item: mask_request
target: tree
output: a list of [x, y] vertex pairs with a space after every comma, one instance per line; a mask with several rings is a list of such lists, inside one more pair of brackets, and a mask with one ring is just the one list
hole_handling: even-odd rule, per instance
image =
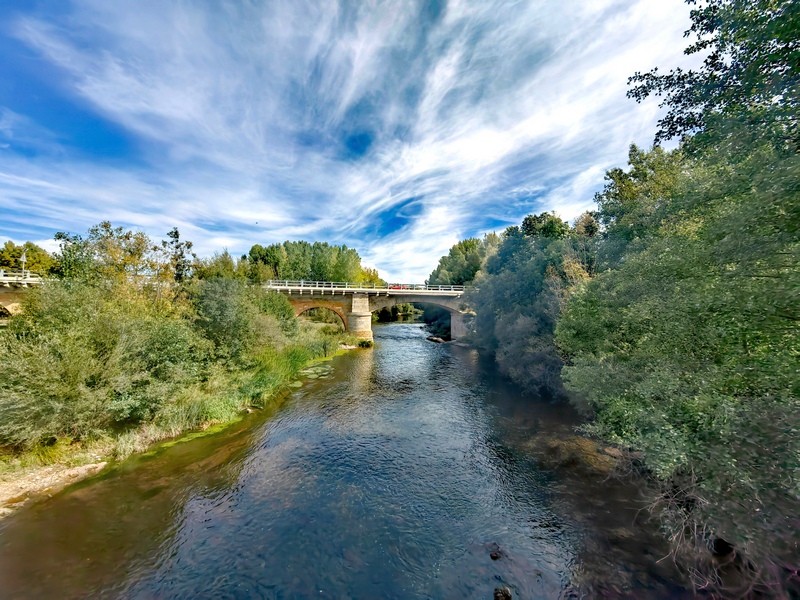
[[593, 239], [600, 231], [600, 225], [598, 219], [598, 214], [594, 211], [586, 211], [576, 218], [574, 225], [574, 233], [578, 236]]
[[287, 241], [282, 244], [287, 254], [286, 267], [286, 272], [283, 278], [297, 280], [311, 280], [311, 263], [313, 251], [312, 246], [309, 242], [304, 241], [292, 242]]
[[386, 283], [379, 275], [377, 268], [361, 267], [357, 282], [368, 284], [378, 284], [385, 285]]
[[783, 561], [796, 559], [796, 533], [786, 525], [799, 511], [797, 489], [800, 380], [797, 376], [797, 348], [800, 341], [800, 267], [800, 209], [797, 187], [798, 155], [784, 153], [766, 140], [751, 139], [748, 147], [707, 149], [701, 158], [675, 153], [632, 151], [630, 171], [612, 170], [605, 189], [598, 196], [600, 219], [607, 227], [600, 245], [607, 267], [573, 295], [556, 328], [557, 342], [567, 362], [563, 377], [576, 405], [593, 416], [589, 430], [607, 440], [638, 451], [645, 466], [661, 480], [663, 493], [654, 502], [681, 555], [694, 562], [697, 548], [721, 538], [735, 549], [735, 554], [751, 571], [747, 585], [756, 585], [768, 596], [777, 594]]
[[429, 284], [449, 285], [463, 285], [471, 283], [480, 269], [485, 258], [495, 250], [499, 243], [499, 237], [495, 234], [487, 234], [482, 240], [475, 238], [470, 238], [463, 240], [452, 246], [447, 255], [441, 258], [437, 267], [428, 278]]
[[341, 279], [333, 279], [333, 273], [337, 260], [340, 249], [325, 242], [314, 242], [312, 245], [309, 279], [317, 281], [328, 281], [337, 280], [341, 281]]
[[636, 72], [628, 81], [636, 84], [627, 95], [640, 102], [651, 95], [664, 97], [662, 104], [670, 109], [661, 120], [655, 138], [656, 143], [678, 136], [707, 131], [710, 124], [721, 116], [747, 120], [797, 147], [798, 142], [797, 117], [800, 112], [798, 89], [800, 64], [800, 5], [792, 0], [687, 0], [687, 4], [698, 5], [691, 12], [691, 28], [684, 33], [686, 37], [694, 36], [696, 40], [683, 51], [688, 55], [706, 53], [702, 66], [699, 70], [674, 69], [664, 76], [656, 68], [647, 73]]
[[554, 213], [546, 212], [536, 215], [532, 214], [524, 217], [521, 227], [523, 234], [532, 237], [537, 236], [556, 239], [566, 237], [570, 230], [569, 225]]
[[196, 268], [197, 276], [201, 279], [209, 280], [218, 278], [227, 279], [247, 279], [249, 274], [249, 263], [246, 258], [236, 260], [227, 249], [223, 249], [222, 253], [215, 252], [211, 258], [205, 259], [199, 262]]
[[26, 253], [26, 270], [46, 276], [56, 269], [57, 265], [56, 261], [46, 250], [31, 242], [26, 242], [21, 245], [17, 245], [9, 239], [0, 250], [0, 268], [7, 269], [21, 269], [22, 265], [20, 261], [23, 251]]
[[59, 251], [56, 255], [58, 265], [55, 271], [56, 275], [63, 279], [88, 279], [95, 275], [95, 260], [90, 243], [80, 235], [63, 232], [57, 232], [53, 238], [59, 243]]
[[349, 248], [345, 245], [342, 245], [339, 250], [331, 274], [331, 281], [346, 282], [358, 282], [362, 273], [361, 262], [361, 258], [355, 249]]
[[162, 249], [167, 254], [173, 277], [176, 282], [181, 282], [191, 277], [193, 270], [193, 266], [197, 260], [196, 254], [191, 251], [193, 244], [189, 241], [181, 241], [178, 228], [174, 227], [167, 235], [171, 239], [162, 241]]
[[644, 243], [648, 236], [656, 235], [662, 219], [676, 193], [680, 176], [686, 165], [683, 154], [679, 149], [668, 153], [658, 146], [647, 152], [631, 144], [628, 162], [630, 169], [614, 168], [605, 173], [606, 187], [594, 196], [598, 206], [597, 217], [604, 228], [604, 235], [607, 242], [601, 246], [599, 261], [606, 267], [620, 259], [630, 245]]
[[272, 276], [281, 279], [353, 282], [361, 281], [361, 259], [357, 251], [344, 245], [331, 245], [325, 242], [310, 243], [302, 240], [297, 242], [286, 241], [282, 244], [272, 244], [266, 247], [256, 244], [250, 250], [248, 257], [252, 266], [253, 280], [262, 278], [267, 274], [256, 265], [266, 265], [272, 272]]

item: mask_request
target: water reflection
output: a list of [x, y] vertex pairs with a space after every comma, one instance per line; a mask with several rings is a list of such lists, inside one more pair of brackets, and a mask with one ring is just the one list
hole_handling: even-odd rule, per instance
[[[595, 572], [609, 569], [608, 560], [597, 560], [593, 552], [605, 552], [627, 575], [608, 584], [653, 598], [676, 590], [662, 574], [630, 555], [642, 548], [617, 544], [596, 519], [628, 522], [631, 503], [622, 489], [591, 478], [570, 479], [541, 468], [529, 442], [540, 432], [569, 431], [575, 418], [564, 406], [533, 402], [494, 378], [472, 351], [428, 342], [418, 324], [393, 324], [376, 328], [377, 348], [337, 358], [334, 378], [314, 381], [297, 391], [271, 418], [243, 423], [223, 434], [179, 444], [153, 457], [131, 460], [105, 479], [76, 487], [7, 521], [0, 533], [0, 597], [56, 597], [92, 595], [135, 597], [280, 597], [491, 598], [494, 588], [506, 585], [519, 598], [557, 598], [581, 579], [596, 587]], [[650, 532], [632, 527], [635, 541], [651, 544]], [[605, 494], [609, 499], [597, 504], [585, 499]]]
[[190, 443], [177, 445], [158, 455], [133, 458], [106, 475], [83, 482], [2, 522], [0, 529], [0, 598], [71, 597], [112, 586], [130, 572], [146, 570], [155, 562], [160, 547], [168, 543], [180, 529], [183, 506], [196, 494], [218, 493], [237, 481], [254, 434], [243, 425], [206, 440], [204, 454], [198, 455]]

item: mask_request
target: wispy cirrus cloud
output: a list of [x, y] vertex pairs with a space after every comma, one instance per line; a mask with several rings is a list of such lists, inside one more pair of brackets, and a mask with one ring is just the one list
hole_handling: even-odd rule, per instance
[[348, 243], [391, 279], [423, 279], [455, 240], [518, 222], [526, 213], [548, 209], [570, 219], [589, 206], [607, 168], [624, 163], [628, 143], [649, 144], [657, 115], [656, 103], [637, 105], [625, 99], [626, 79], [632, 72], [678, 61], [689, 14], [680, 0], [522, 2], [358, 2], [188, 3], [173, 1], [114, 2], [77, 0], [56, 14], [44, 9], [12, 13], [3, 24], [4, 41], [18, 61], [29, 60], [40, 73], [35, 92], [48, 99], [45, 107], [0, 89], [0, 234], [16, 239], [43, 239], [57, 230], [80, 231], [104, 218], [161, 237], [174, 225], [206, 255], [223, 247], [244, 253], [252, 244], [302, 238]]

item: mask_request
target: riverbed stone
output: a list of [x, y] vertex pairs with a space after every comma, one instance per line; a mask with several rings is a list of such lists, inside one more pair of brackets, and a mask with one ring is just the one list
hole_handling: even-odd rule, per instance
[[616, 459], [608, 454], [593, 440], [580, 436], [570, 436], [563, 438], [547, 438], [544, 442], [544, 446], [541, 458], [544, 465], [549, 468], [572, 468], [600, 474], [606, 476], [612, 472], [616, 464]]

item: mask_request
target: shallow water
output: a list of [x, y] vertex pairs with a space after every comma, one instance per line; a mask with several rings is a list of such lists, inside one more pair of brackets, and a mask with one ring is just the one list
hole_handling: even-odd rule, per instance
[[419, 324], [398, 323], [375, 327], [376, 347], [333, 359], [333, 374], [308, 381], [271, 414], [258, 413], [218, 434], [183, 442], [124, 462], [103, 476], [80, 483], [46, 501], [20, 511], [0, 524], [0, 598], [63, 597], [382, 598], [491, 598], [496, 587], [508, 586], [515, 598], [564, 598], [593, 597], [670, 598], [686, 595], [668, 559], [658, 562], [667, 552], [641, 510], [635, 487], [582, 472], [553, 472], [542, 466], [535, 441], [543, 436], [569, 435], [576, 419], [567, 406], [524, 396], [499, 378], [471, 350], [428, 342]]

